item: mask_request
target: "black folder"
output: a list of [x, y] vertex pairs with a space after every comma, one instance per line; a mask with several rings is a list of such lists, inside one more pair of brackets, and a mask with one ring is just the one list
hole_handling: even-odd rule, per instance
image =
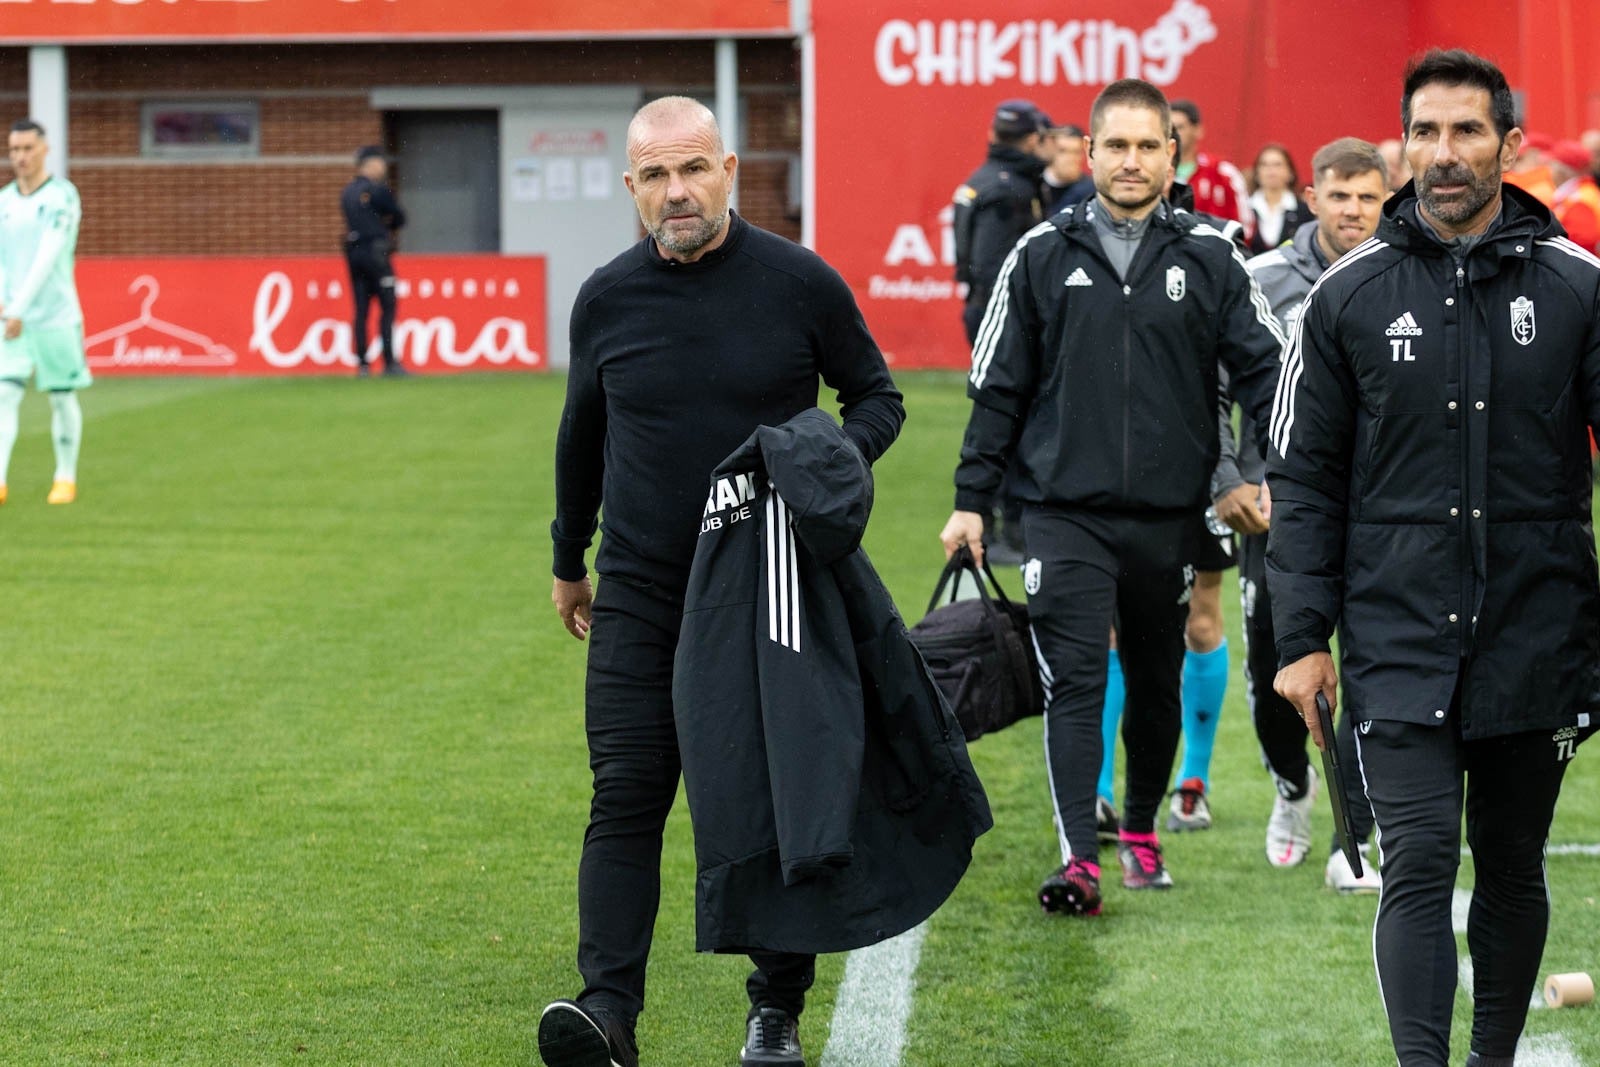
[[1322, 758], [1325, 779], [1331, 800], [1335, 827], [1339, 842], [1355, 876], [1359, 879], [1363, 874], [1363, 865], [1358, 845], [1349, 830], [1349, 814], [1346, 785], [1346, 769], [1340, 761], [1334, 730], [1334, 718], [1327, 697], [1320, 690], [1314, 698], [1323, 741]]

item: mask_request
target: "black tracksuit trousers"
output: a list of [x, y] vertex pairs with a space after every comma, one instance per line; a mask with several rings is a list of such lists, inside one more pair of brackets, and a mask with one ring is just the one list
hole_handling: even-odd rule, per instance
[[1383, 861], [1383, 887], [1375, 925], [1374, 949], [1380, 987], [1400, 1067], [1441, 1067], [1450, 1063], [1449, 1038], [1458, 971], [1451, 907], [1459, 862], [1463, 808], [1475, 875], [1466, 933], [1474, 975], [1471, 1049], [1486, 1056], [1511, 1057], [1522, 1031], [1545, 943], [1549, 912], [1543, 853], [1563, 775], [1579, 742], [1594, 728], [1543, 731], [1464, 741], [1459, 733], [1459, 708], [1454, 705], [1439, 726], [1380, 720], [1363, 724], [1357, 735], [1359, 762], [1375, 818]]
[[[660, 862], [664, 824], [676, 796], [681, 768], [672, 704], [671, 683], [683, 601], [612, 577], [598, 582], [589, 640], [586, 685], [586, 728], [595, 788], [578, 873], [579, 938], [578, 968], [586, 985], [579, 1002], [605, 1009], [632, 1024], [644, 1005], [646, 967], [660, 896]], [[751, 954], [756, 968], [746, 984], [752, 1008], [778, 1007], [798, 1017], [814, 977], [814, 956], [780, 953]]]
[[[1267, 535], [1245, 535], [1240, 538], [1240, 579], [1243, 635], [1246, 648], [1244, 667], [1247, 702], [1264, 759], [1282, 795], [1296, 800], [1307, 783], [1309, 733], [1299, 712], [1273, 689], [1278, 660], [1265, 568]], [[1367, 843], [1372, 833], [1372, 815], [1359, 775], [1349, 773], [1346, 780], [1350, 830], [1358, 842]], [[1336, 742], [1342, 764], [1353, 769], [1357, 762], [1353, 722], [1347, 710], [1336, 723]]]
[[354, 310], [352, 325], [352, 350], [359, 364], [365, 365], [368, 361], [368, 321], [371, 303], [375, 298], [379, 304], [379, 337], [382, 356], [385, 366], [395, 365], [393, 330], [397, 310], [394, 274], [386, 242], [373, 241], [347, 245], [346, 252]]
[[1079, 511], [1031, 506], [1024, 512], [1025, 582], [1036, 653], [1046, 694], [1044, 737], [1049, 781], [1064, 864], [1075, 855], [1095, 863], [1097, 854], [1095, 796], [1102, 755], [1101, 723], [1108, 643], [1114, 620], [1126, 686], [1126, 701], [1122, 727], [1126, 756], [1126, 783], [1122, 827], [1130, 832], [1151, 833], [1170, 778], [1181, 727], [1180, 685], [1192, 569], [1186, 566], [1193, 516]]

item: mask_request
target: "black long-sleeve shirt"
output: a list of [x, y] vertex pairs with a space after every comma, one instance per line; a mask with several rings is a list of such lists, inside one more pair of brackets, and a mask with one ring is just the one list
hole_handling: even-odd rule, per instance
[[871, 463], [891, 445], [905, 417], [902, 398], [844, 280], [814, 253], [745, 222], [735, 214], [725, 243], [690, 264], [663, 259], [649, 236], [596, 272], [581, 287], [571, 318], [568, 392], [557, 439], [553, 572], [564, 581], [585, 576], [584, 556], [603, 508], [605, 533], [595, 563], [600, 573], [656, 585], [675, 597], [686, 587], [712, 470], [761, 425], [778, 425], [817, 403], [819, 377], [839, 394], [845, 433]]
[[346, 245], [366, 244], [376, 240], [388, 240], [393, 231], [405, 226], [405, 214], [387, 185], [359, 175], [344, 188], [341, 194], [341, 209], [347, 225]]

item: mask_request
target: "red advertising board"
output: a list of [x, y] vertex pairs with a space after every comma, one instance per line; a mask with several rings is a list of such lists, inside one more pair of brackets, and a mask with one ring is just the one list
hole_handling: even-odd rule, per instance
[[[176, 257], [168, 258], [85, 258], [78, 260], [76, 278], [85, 319], [87, 361], [95, 374], [240, 374], [253, 375], [345, 373], [353, 369], [352, 304], [345, 261], [337, 257]], [[547, 368], [545, 262], [542, 257], [407, 255], [396, 260], [399, 275], [395, 343], [399, 357], [411, 370], [428, 374], [483, 370], [542, 370]], [[375, 335], [377, 316], [374, 305], [369, 322]], [[377, 359], [376, 336], [368, 350]]]
[[457, 5], [435, 0], [0, 0], [0, 26], [8, 43], [49, 42], [73, 43], [150, 41], [424, 39], [528, 39], [545, 37], [739, 35], [789, 33], [790, 0], [675, 0], [670, 4], [642, 4], [634, 0], [586, 0], [582, 3], [562, 3], [549, 0], [481, 0]]
[[1037, 0], [998, 0], [977, 10], [964, 0], [893, 0], [864, 6], [844, 0], [815, 0], [816, 248], [850, 283], [878, 342], [897, 367], [964, 367], [970, 357], [960, 323], [961, 302], [953, 278], [953, 242], [949, 224], [952, 193], [983, 160], [994, 106], [1005, 98], [1029, 97], [1058, 122], [1086, 126], [1091, 101], [1107, 82], [1125, 76], [1145, 77], [1173, 98], [1189, 97], [1201, 105], [1206, 149], [1248, 167], [1261, 143], [1285, 141], [1304, 170], [1315, 147], [1344, 134], [1377, 139], [1397, 133], [1400, 75], [1409, 47], [1405, 36], [1362, 32], [1359, 49], [1329, 48], [1327, 29], [1367, 26], [1378, 17], [1370, 4], [1327, 0], [1315, 12], [1290, 0], [1084, 0], [1067, 8]]

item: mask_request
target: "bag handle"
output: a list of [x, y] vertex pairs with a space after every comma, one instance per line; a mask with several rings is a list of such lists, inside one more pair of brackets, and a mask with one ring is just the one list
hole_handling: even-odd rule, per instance
[[956, 596], [958, 575], [964, 572], [971, 574], [980, 597], [992, 607], [992, 599], [998, 599], [1008, 610], [1013, 606], [996, 579], [986, 555], [980, 572], [968, 547], [963, 544], [951, 556], [944, 566], [926, 610], [931, 613], [937, 606], [949, 585], [949, 603], [954, 603]]

